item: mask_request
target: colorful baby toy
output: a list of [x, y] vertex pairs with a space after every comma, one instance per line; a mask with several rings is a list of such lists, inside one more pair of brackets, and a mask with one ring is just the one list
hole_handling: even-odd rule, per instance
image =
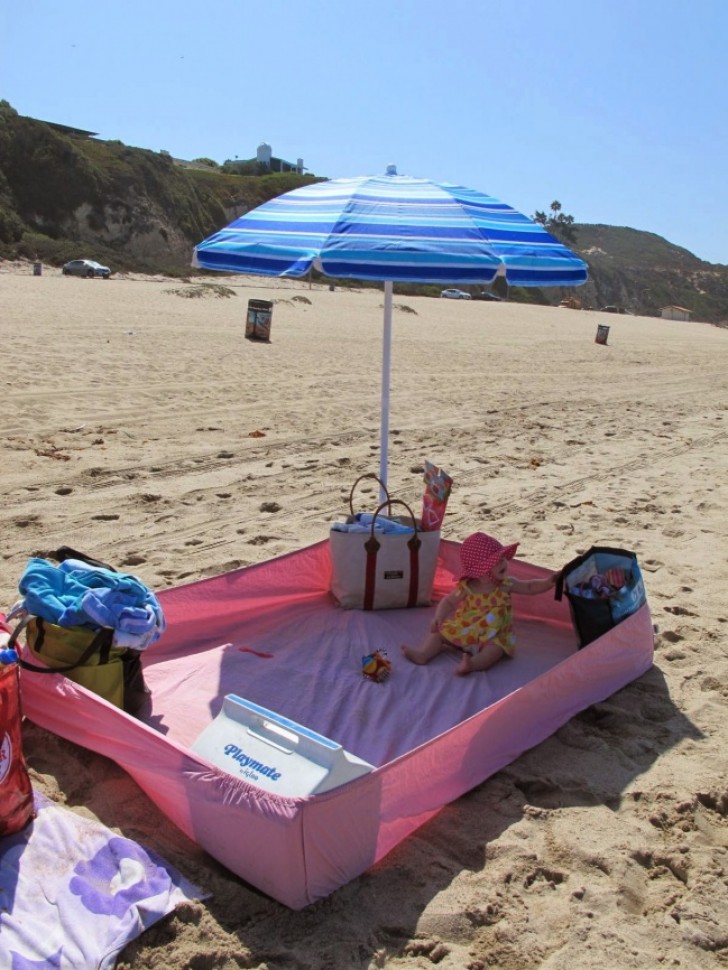
[[389, 677], [391, 670], [391, 662], [386, 656], [386, 652], [378, 650], [362, 658], [362, 672], [365, 677], [377, 683], [381, 683]]

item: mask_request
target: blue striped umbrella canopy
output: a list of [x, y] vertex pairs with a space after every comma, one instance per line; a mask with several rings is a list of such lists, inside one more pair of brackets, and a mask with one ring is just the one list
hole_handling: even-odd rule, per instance
[[509, 284], [525, 287], [574, 286], [587, 282], [587, 265], [537, 223], [496, 198], [469, 188], [396, 174], [395, 166], [389, 166], [386, 175], [329, 180], [304, 186], [277, 197], [248, 212], [199, 244], [194, 250], [193, 266], [209, 270], [295, 278], [306, 276], [312, 267], [331, 277], [384, 281], [384, 312], [380, 444], [380, 479], [387, 481], [389, 398], [393, 282], [452, 284], [488, 284], [503, 274]]
[[511, 286], [577, 286], [587, 281], [587, 265], [537, 223], [493, 197], [469, 188], [393, 174], [332, 180], [304, 186], [273, 199], [247, 213], [196, 246], [192, 265], [211, 270], [288, 277], [304, 277], [313, 266], [328, 276], [381, 281], [452, 284], [491, 284], [500, 269]]

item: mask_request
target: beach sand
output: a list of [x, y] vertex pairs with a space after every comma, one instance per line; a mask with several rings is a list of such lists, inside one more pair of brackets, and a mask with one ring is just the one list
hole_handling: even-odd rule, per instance
[[[557, 308], [396, 296], [393, 325], [389, 483], [392, 494], [419, 505], [425, 458], [446, 469], [455, 480], [442, 535], [459, 541], [478, 528], [519, 545], [518, 557], [555, 570], [594, 543], [617, 545], [638, 553], [657, 634], [655, 664], [646, 675], [573, 719], [549, 739], [445, 809], [366, 874], [304, 911], [292, 912], [243, 883], [174, 829], [117, 765], [24, 722], [24, 746], [35, 788], [159, 852], [211, 896], [178, 910], [125, 948], [116, 966], [122, 970], [174, 970], [412, 968], [531, 970], [728, 966], [727, 590], [728, 580], [728, 329]], [[237, 277], [207, 279], [233, 295], [184, 296], [200, 285], [157, 277], [121, 276], [108, 281], [70, 279], [47, 267], [35, 278], [29, 263], [0, 263], [0, 328], [5, 365], [2, 379], [0, 609], [9, 609], [28, 558], [68, 543], [135, 575], [157, 590], [278, 555], [326, 537], [329, 523], [345, 510], [353, 480], [378, 469], [383, 292]], [[274, 300], [270, 344], [244, 339], [246, 307], [249, 298]], [[594, 342], [598, 323], [611, 326], [607, 346]]]

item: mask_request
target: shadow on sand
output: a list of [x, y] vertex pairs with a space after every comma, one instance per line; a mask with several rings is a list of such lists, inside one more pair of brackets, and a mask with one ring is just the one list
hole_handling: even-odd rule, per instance
[[[477, 912], [437, 913], [436, 897], [464, 872], [481, 873], [488, 884], [489, 846], [526, 817], [538, 817], [560, 808], [602, 806], [617, 812], [625, 797], [640, 798], [634, 782], [664, 754], [683, 741], [701, 739], [702, 733], [673, 705], [663, 673], [654, 665], [646, 674], [602, 702], [583, 710], [551, 737], [441, 811], [438, 816], [397, 846], [384, 860], [325, 899], [295, 913], [233, 875], [170, 826], [121, 769], [108, 760], [92, 754], [93, 764], [88, 766], [89, 752], [62, 741], [73, 753], [52, 768], [70, 804], [81, 804], [111, 826], [155, 849], [211, 895], [203, 906], [228, 938], [222, 949], [230, 959], [244, 954], [250, 965], [347, 968], [370, 966], [373, 953], [384, 949], [390, 956], [412, 952], [409, 941], [424, 934], [468, 942], [477, 927], [492, 921], [487, 898]], [[122, 956], [133, 967], [136, 953], [168, 943], [171, 935], [184, 934], [184, 922], [198, 923], [201, 915], [189, 906], [149, 929], [126, 948]], [[30, 760], [38, 770], [44, 770], [34, 750], [46, 734], [31, 724]], [[100, 784], [79, 786], [77, 757], [93, 772]], [[103, 790], [110, 785], [118, 789], [111, 800]], [[129, 799], [120, 798], [118, 788], [129, 788]], [[220, 940], [214, 949], [220, 956]]]

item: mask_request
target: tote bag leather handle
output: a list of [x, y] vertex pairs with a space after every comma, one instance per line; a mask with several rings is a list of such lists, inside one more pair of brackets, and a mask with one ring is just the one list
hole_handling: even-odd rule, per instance
[[355, 480], [351, 488], [349, 499], [349, 504], [350, 512], [353, 517], [356, 514], [354, 510], [353, 500], [355, 489], [360, 482], [365, 479], [372, 479], [378, 483], [383, 492], [387, 497], [387, 501], [383, 504], [390, 506], [390, 513], [391, 511], [391, 498], [386, 486], [382, 480], [374, 473], [365, 473]]
[[376, 572], [377, 556], [380, 545], [375, 535], [375, 526], [378, 517], [385, 507], [389, 508], [390, 516], [392, 504], [398, 504], [403, 505], [411, 518], [414, 531], [406, 544], [409, 551], [409, 562], [410, 566], [407, 608], [415, 607], [418, 599], [419, 583], [419, 552], [422, 542], [418, 535], [418, 529], [416, 520], [409, 505], [401, 499], [393, 499], [389, 499], [380, 505], [375, 512], [371, 524], [370, 537], [365, 544], [366, 553], [365, 586], [363, 606], [363, 610], [372, 610], [376, 591]]

